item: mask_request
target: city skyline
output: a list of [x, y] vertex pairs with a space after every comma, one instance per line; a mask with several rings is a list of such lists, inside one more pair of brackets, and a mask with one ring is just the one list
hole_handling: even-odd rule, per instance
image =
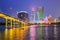
[[36, 11], [38, 7], [43, 6], [44, 8], [43, 18], [49, 15], [52, 15], [54, 19], [55, 17], [56, 19], [59, 15], [60, 17], [60, 0], [1, 0], [0, 3], [0, 11], [1, 11], [8, 15], [15, 17], [17, 17], [17, 12], [22, 11], [27, 11], [29, 15], [32, 11], [31, 7], [32, 9], [32, 7], [33, 5]]
[[60, 0], [0, 0], [0, 40], [60, 40]]

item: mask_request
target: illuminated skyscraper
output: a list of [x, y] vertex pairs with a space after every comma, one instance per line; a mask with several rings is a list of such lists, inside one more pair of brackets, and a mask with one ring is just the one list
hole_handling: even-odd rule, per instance
[[35, 9], [36, 8], [32, 7], [31, 19], [32, 22], [35, 22]]
[[37, 12], [38, 16], [38, 20], [41, 20], [43, 15], [44, 8], [43, 7], [39, 7], [37, 10], [38, 14]]

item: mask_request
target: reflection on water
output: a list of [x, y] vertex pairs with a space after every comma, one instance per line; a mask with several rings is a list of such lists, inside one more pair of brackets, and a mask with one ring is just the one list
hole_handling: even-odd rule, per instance
[[[5, 30], [2, 29], [2, 30], [0, 30], [0, 40], [24, 40], [24, 38], [27, 31], [26, 30], [28, 29], [28, 26], [25, 26], [25, 30], [24, 27], [23, 28], [12, 28], [12, 29], [7, 29], [5, 28]], [[4, 27], [3, 25], [2, 27]], [[1, 27], [1, 26], [0, 26]], [[3, 31], [2, 30], [3, 30]], [[25, 31], [26, 31], [26, 32]]]
[[[46, 26], [38, 26], [40, 25], [35, 26], [31, 25], [30, 28], [26, 27], [25, 26], [25, 30], [24, 28], [19, 28], [7, 29], [3, 26], [5, 25], [1, 26], [0, 27], [0, 40], [60, 40], [60, 25], [55, 25], [57, 26], [52, 25]], [[4, 27], [4, 28], [3, 29], [3, 27]]]
[[4, 32], [0, 32], [0, 40], [19, 40], [20, 39], [20, 35], [19, 28], [16, 28], [12, 29], [5, 29], [5, 31]]

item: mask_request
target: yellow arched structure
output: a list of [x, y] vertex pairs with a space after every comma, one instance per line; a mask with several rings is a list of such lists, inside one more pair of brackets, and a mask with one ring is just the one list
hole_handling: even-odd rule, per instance
[[[0, 17], [2, 17], [3, 18], [6, 19], [6, 27], [8, 27], [8, 21], [11, 21], [9, 22], [10, 23], [10, 27], [12, 27], [12, 23], [14, 21], [14, 23], [13, 24], [19, 24], [19, 26], [21, 25], [21, 26], [26, 26], [27, 24], [27, 23], [13, 17], [9, 16], [5, 14], [0, 12]], [[20, 24], [19, 23], [20, 23]]]

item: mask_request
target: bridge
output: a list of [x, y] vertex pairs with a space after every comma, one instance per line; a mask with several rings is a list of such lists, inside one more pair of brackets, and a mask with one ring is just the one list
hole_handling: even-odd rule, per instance
[[[0, 12], [0, 18], [1, 18], [6, 19], [4, 21], [6, 22], [0, 22], [0, 24], [3, 23], [4, 23], [6, 28], [8, 28], [9, 25], [11, 29], [13, 26], [16, 27], [20, 26], [18, 27], [27, 26], [27, 22], [25, 22], [16, 18], [10, 16]], [[1, 19], [1, 20], [2, 20], [3, 19]]]
[[[13, 32], [14, 29], [14, 34], [16, 32], [17, 35], [19, 34], [21, 38], [20, 40], [23, 40], [23, 36], [27, 34], [24, 34], [25, 32], [29, 27], [28, 27], [28, 23], [13, 17], [0, 12], [0, 33], [1, 31], [5, 31], [5, 35], [7, 35], [8, 32], [10, 36], [10, 34], [13, 34], [12, 32]], [[5, 20], [3, 22], [1, 21], [3, 19]], [[4, 25], [4, 26], [1, 26], [1, 25]], [[3, 18], [1, 19], [1, 18]], [[10, 30], [10, 31], [9, 31]], [[18, 30], [18, 31], [17, 30]], [[8, 31], [9, 31], [9, 32]], [[10, 33], [9, 32], [10, 32]], [[18, 33], [18, 34], [17, 33]], [[20, 34], [19, 33], [20, 33]], [[13, 37], [13, 36], [12, 37]]]

